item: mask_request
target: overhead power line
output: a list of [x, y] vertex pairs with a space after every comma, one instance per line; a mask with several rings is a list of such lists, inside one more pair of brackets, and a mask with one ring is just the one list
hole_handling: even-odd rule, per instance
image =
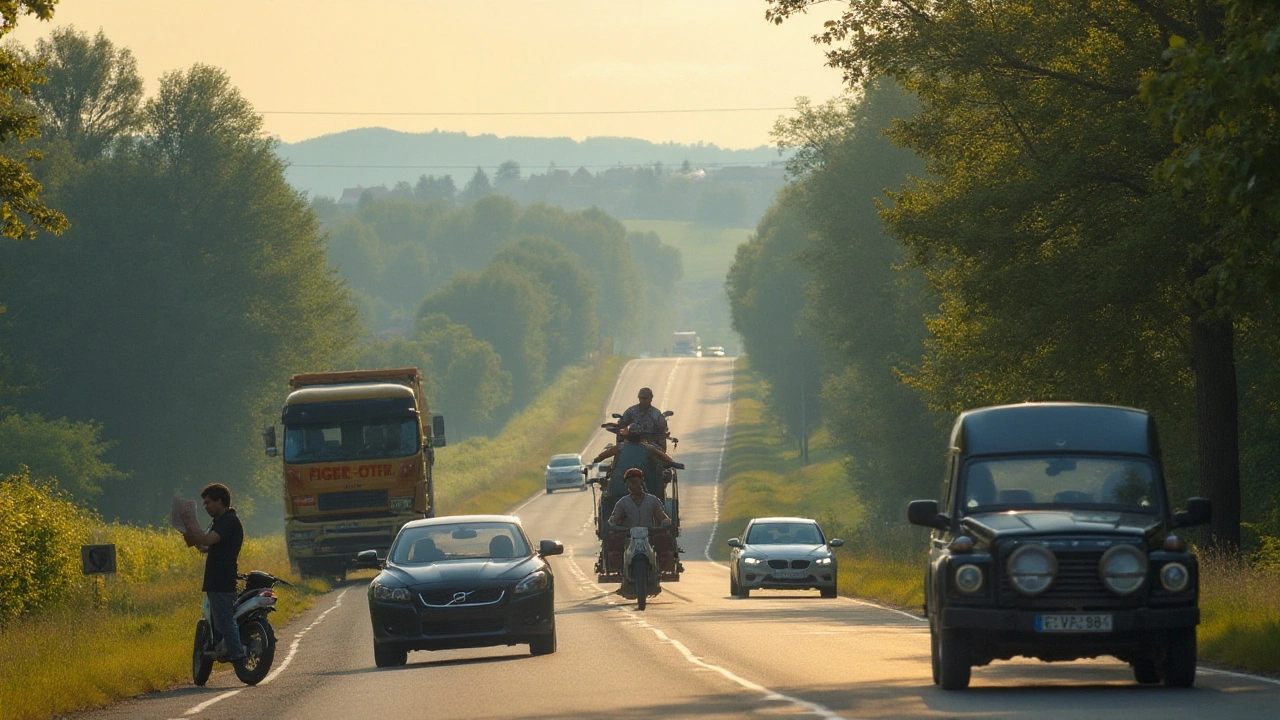
[[[462, 165], [397, 165], [375, 164], [314, 164], [292, 163], [288, 167], [295, 168], [379, 169], [410, 169], [471, 170], [477, 168], [500, 168], [502, 164], [487, 164], [483, 163]], [[658, 161], [643, 163], [589, 164], [580, 164], [554, 165], [558, 169], [567, 170], [575, 168], [600, 169], [653, 167]], [[749, 162], [691, 163], [694, 168], [719, 167], [763, 167], [784, 165], [785, 161], [759, 161]], [[522, 169], [526, 169], [536, 167], [532, 165], [519, 164]], [[666, 167], [677, 167], [677, 165], [662, 163]]]
[[702, 108], [668, 109], [596, 110], [538, 111], [443, 111], [409, 112], [347, 111], [326, 111], [280, 110], [258, 111], [261, 115], [332, 115], [355, 116], [549, 116], [584, 115], [624, 115], [675, 114], [791, 111], [795, 107], [749, 107], [747, 108]]

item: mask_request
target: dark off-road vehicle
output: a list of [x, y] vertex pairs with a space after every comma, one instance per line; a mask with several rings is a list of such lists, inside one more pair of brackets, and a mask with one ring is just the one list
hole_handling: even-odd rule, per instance
[[925, 586], [934, 682], [951, 691], [968, 687], [972, 667], [1018, 656], [1057, 661], [1110, 655], [1130, 664], [1138, 683], [1185, 687], [1193, 685], [1196, 669], [1196, 627], [1199, 621], [1197, 561], [1174, 530], [1207, 523], [1212, 511], [1207, 499], [1190, 498], [1185, 511], [1175, 512], [1168, 503], [1155, 424], [1145, 411], [1120, 407], [1067, 403], [1033, 403], [970, 410], [961, 414], [953, 427], [941, 511], [936, 500], [916, 500], [907, 508], [910, 523], [933, 528]]

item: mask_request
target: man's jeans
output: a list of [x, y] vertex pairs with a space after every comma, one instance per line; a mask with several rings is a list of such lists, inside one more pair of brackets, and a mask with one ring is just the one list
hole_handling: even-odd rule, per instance
[[210, 604], [212, 618], [215, 631], [225, 639], [226, 658], [231, 661], [242, 659], [246, 654], [233, 613], [233, 605], [238, 593], [232, 592], [208, 592], [207, 596]]

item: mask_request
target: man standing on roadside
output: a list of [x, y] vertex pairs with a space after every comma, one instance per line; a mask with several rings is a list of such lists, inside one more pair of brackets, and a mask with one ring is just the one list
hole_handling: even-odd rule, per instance
[[246, 655], [233, 614], [233, 606], [236, 598], [238, 559], [244, 536], [243, 527], [231, 503], [231, 494], [228, 487], [220, 483], [211, 483], [200, 492], [204, 507], [213, 520], [207, 532], [202, 532], [197, 528], [189, 528], [183, 533], [187, 546], [197, 546], [201, 552], [207, 553], [202, 591], [206, 592], [210, 605], [214, 630], [224, 638], [227, 659], [239, 668]]

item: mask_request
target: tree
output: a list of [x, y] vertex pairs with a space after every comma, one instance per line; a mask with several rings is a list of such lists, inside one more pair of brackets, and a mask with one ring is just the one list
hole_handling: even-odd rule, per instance
[[474, 175], [468, 182], [458, 197], [459, 201], [465, 204], [473, 202], [492, 193], [493, 189], [488, 176], [481, 167], [477, 167]]
[[[6, 151], [0, 154], [0, 235], [14, 239], [33, 239], [36, 231], [27, 227], [29, 223], [54, 234], [59, 234], [69, 226], [65, 216], [49, 207], [40, 198], [41, 185], [32, 176], [24, 163], [16, 159], [14, 145], [39, 136], [39, 121], [37, 113], [25, 103], [15, 102], [14, 96], [30, 97], [32, 84], [39, 82], [38, 63], [23, 59], [20, 52], [10, 47], [0, 46], [0, 97], [5, 98], [0, 104], [0, 147]], [[0, 0], [0, 38], [16, 28], [19, 14], [32, 15], [43, 21], [51, 19], [56, 0]], [[30, 154], [27, 159], [38, 160], [39, 154]]]
[[423, 175], [419, 179], [414, 188], [415, 198], [426, 203], [435, 200], [442, 200], [453, 202], [457, 194], [457, 190], [451, 175], [446, 175], [439, 177]]
[[44, 82], [32, 87], [31, 100], [50, 136], [66, 139], [81, 162], [97, 158], [112, 141], [138, 128], [143, 86], [132, 53], [126, 48], [117, 48], [100, 30], [93, 38], [69, 26], [54, 29], [48, 40], [36, 40], [34, 52], [23, 53], [25, 61], [40, 64]]
[[502, 360], [491, 344], [474, 336], [468, 327], [450, 322], [445, 315], [430, 314], [418, 321], [418, 342], [433, 359], [432, 365], [440, 390], [435, 403], [440, 410], [449, 414], [453, 433], [461, 439], [489, 428], [495, 418], [495, 411], [512, 400], [512, 375], [501, 368]]
[[102, 426], [95, 422], [72, 423], [64, 418], [51, 421], [34, 414], [0, 416], [0, 476], [20, 474], [26, 468], [37, 477], [56, 479], [59, 487], [80, 503], [93, 504], [102, 496], [104, 488], [118, 492], [118, 484], [129, 477], [101, 457], [114, 443], [101, 439]]
[[[1218, 15], [1179, 0], [1125, 3], [1020, 0], [992, 5], [968, 1], [920, 5], [891, 0], [851, 0], [839, 19], [830, 21], [817, 40], [832, 46], [827, 58], [855, 85], [884, 73], [920, 97], [921, 111], [894, 129], [894, 139], [924, 155], [931, 175], [898, 193], [884, 217], [943, 300], [942, 312], [930, 320], [931, 343], [917, 380], [935, 407], [954, 409], [973, 397], [987, 402], [1063, 396], [1099, 400], [1150, 396], [1156, 412], [1177, 419], [1189, 396], [1196, 411], [1200, 488], [1215, 504], [1210, 540], [1231, 549], [1238, 546], [1241, 503], [1235, 338], [1235, 319], [1250, 309], [1213, 281], [1231, 267], [1222, 249], [1223, 225], [1202, 222], [1194, 206], [1151, 178], [1173, 149], [1169, 137], [1152, 126], [1138, 90], [1140, 80], [1163, 64], [1164, 40], [1189, 28], [1209, 38], [1219, 34]], [[811, 5], [810, 0], [771, 0], [767, 17], [777, 23]], [[1170, 369], [1171, 362], [1187, 372], [1156, 376], [1150, 368]]]
[[506, 246], [493, 258], [492, 263], [505, 263], [532, 275], [534, 281], [548, 292], [550, 316], [546, 324], [547, 370], [550, 375], [556, 373], [562, 368], [581, 360], [596, 347], [598, 327], [596, 313], [595, 284], [574, 256], [559, 243], [546, 237], [528, 236]]

